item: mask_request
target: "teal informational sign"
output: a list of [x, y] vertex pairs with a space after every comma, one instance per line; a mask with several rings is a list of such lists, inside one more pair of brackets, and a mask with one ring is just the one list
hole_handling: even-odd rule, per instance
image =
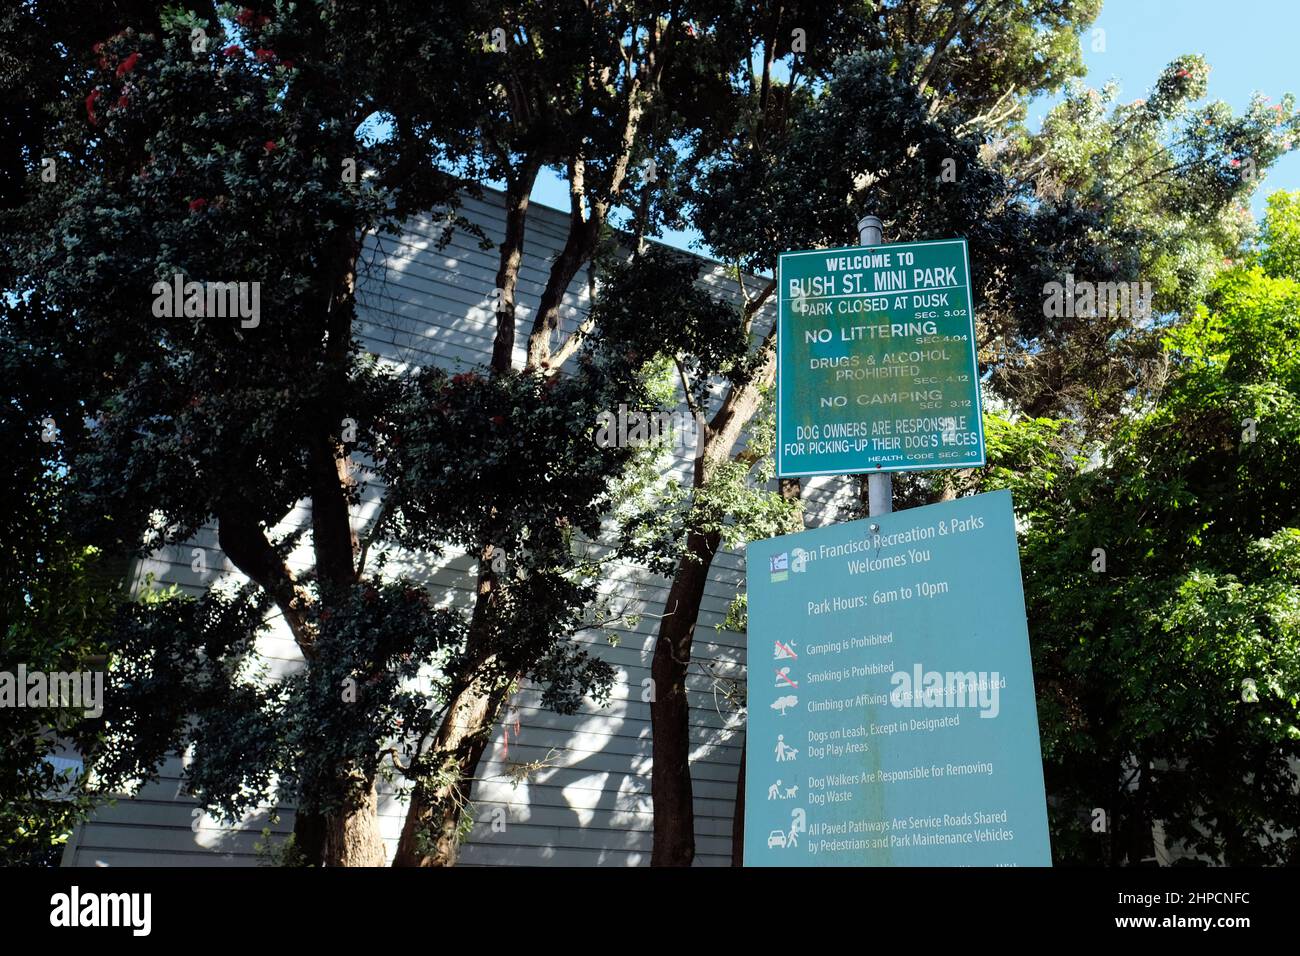
[[999, 491], [748, 544], [748, 703], [744, 864], [754, 866], [1047, 866], [1051, 863], [1040, 745], [1022, 585], [1010, 492]]
[[983, 466], [985, 460], [973, 308], [966, 241], [950, 240], [782, 253], [778, 269], [777, 474], [782, 477]]

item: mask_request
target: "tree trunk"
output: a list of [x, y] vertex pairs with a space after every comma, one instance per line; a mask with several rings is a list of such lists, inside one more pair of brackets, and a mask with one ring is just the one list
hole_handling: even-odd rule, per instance
[[385, 865], [385, 847], [379, 833], [376, 793], [373, 786], [352, 806], [324, 816], [324, 832], [323, 861], [325, 866], [354, 867], [381, 867]]
[[468, 805], [476, 772], [509, 688], [509, 683], [489, 690], [477, 684], [462, 690], [453, 698], [426, 759], [439, 779], [417, 787], [413, 793], [393, 865], [401, 867], [453, 866], [458, 856], [463, 817]]
[[352, 527], [347, 491], [352, 482], [349, 472], [349, 459], [339, 442], [327, 433], [322, 432], [310, 438], [309, 459], [311, 468], [312, 496], [311, 517], [316, 570], [320, 582], [332, 589], [344, 589], [357, 581], [355, 561], [358, 549], [358, 539]]
[[501, 290], [500, 299], [493, 303], [497, 313], [497, 325], [490, 368], [495, 374], [507, 371], [512, 367], [515, 338], [516, 287], [522, 256], [530, 197], [539, 169], [538, 163], [530, 158], [521, 164], [518, 174], [507, 181], [505, 233], [499, 251], [499, 264], [496, 276], [496, 287]]
[[489, 612], [501, 586], [491, 565], [497, 549], [489, 542], [480, 548], [475, 602], [460, 683], [454, 691], [429, 749], [418, 757], [407, 775], [416, 781], [393, 866], [453, 866], [458, 855], [462, 822], [469, 802], [477, 768], [502, 705], [519, 675], [506, 679], [482, 675], [500, 674], [505, 667], [493, 649]]
[[[656, 642], [652, 665], [653, 697], [651, 704], [653, 753], [652, 788], [654, 819], [653, 866], [690, 866], [694, 855], [694, 816], [689, 764], [690, 745], [686, 683], [695, 627], [709, 571], [720, 540], [720, 534], [691, 531], [687, 534], [686, 553], [675, 571]], [[731, 455], [744, 429], [761, 404], [761, 389], [771, 382], [775, 368], [774, 336], [769, 334], [760, 350], [763, 360], [751, 381], [732, 387], [705, 429], [704, 452], [696, 461], [693, 485], [695, 493], [708, 485], [720, 463]], [[765, 293], [751, 301], [746, 308], [756, 311], [775, 286], [770, 283]]]
[[686, 680], [691, 658], [693, 634], [709, 571], [721, 537], [716, 533], [689, 532], [687, 539], [687, 556], [679, 564], [670, 589], [653, 656], [651, 713], [653, 749], [652, 792], [654, 811], [654, 836], [651, 866], [690, 866], [694, 855], [693, 796], [689, 765], [689, 709]]

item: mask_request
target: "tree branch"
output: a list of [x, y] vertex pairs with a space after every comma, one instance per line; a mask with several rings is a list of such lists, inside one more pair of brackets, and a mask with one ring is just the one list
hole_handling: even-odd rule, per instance
[[235, 566], [268, 594], [280, 610], [304, 657], [311, 659], [315, 653], [316, 628], [308, 619], [312, 601], [310, 594], [296, 579], [293, 573], [267, 538], [262, 528], [249, 517], [247, 509], [237, 502], [230, 502], [217, 511], [219, 545]]
[[944, 54], [963, 26], [978, 13], [984, 5], [984, 0], [978, 0], [969, 11], [965, 10], [965, 0], [959, 0], [953, 5], [957, 8], [946, 32], [938, 42], [918, 81], [918, 92], [924, 94], [935, 75]]
[[765, 303], [776, 289], [777, 279], [768, 280], [768, 284], [755, 296], [747, 299], [742, 315], [744, 320], [744, 330], [747, 337], [751, 332], [754, 319]]
[[689, 382], [686, 373], [679, 356], [674, 355], [673, 360], [678, 371], [688, 409], [692, 415], [698, 417], [699, 411], [693, 399]]
[[393, 497], [390, 495], [385, 497], [381, 503], [379, 511], [370, 529], [361, 542], [356, 571], [358, 578], [362, 575], [366, 562], [368, 553], [372, 545], [378, 538], [384, 525], [391, 513], [392, 509]]

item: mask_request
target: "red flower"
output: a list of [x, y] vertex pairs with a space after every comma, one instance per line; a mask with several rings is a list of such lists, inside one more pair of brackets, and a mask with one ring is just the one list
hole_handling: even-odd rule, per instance
[[504, 425], [506, 420], [504, 415], [496, 415], [491, 418], [492, 425], [499, 426]]
[[229, 57], [234, 57], [242, 54], [242, 48], [235, 44], [231, 44], [221, 51], [224, 56]]
[[128, 96], [124, 92], [118, 99], [116, 105], [120, 109], [126, 108], [129, 104], [130, 101]]
[[275, 58], [275, 54], [273, 50], [262, 48], [257, 48], [254, 52], [256, 59], [260, 62], [270, 62]]
[[97, 118], [95, 112], [95, 104], [102, 94], [97, 88], [86, 97], [85, 102], [86, 109], [89, 121], [93, 125], [97, 125]]
[[255, 12], [249, 8], [243, 8], [235, 17], [236, 21], [242, 26], [248, 26], [252, 24], [256, 17]]
[[281, 64], [283, 68], [288, 69], [295, 69], [295, 60], [284, 60]]
[[204, 208], [207, 204], [207, 199], [200, 197], [189, 202], [189, 209], [192, 213], [198, 211]]
[[264, 144], [264, 148], [267, 153], [271, 153], [277, 149], [277, 145], [274, 140], [267, 140]]
[[139, 52], [133, 52], [117, 66], [116, 75], [119, 79], [125, 74], [131, 72], [135, 67], [140, 58]]

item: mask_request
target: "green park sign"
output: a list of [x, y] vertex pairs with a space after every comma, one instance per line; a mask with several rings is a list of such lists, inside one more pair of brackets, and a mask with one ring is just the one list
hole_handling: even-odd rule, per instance
[[985, 455], [968, 253], [965, 239], [947, 240], [782, 253], [778, 269], [777, 475], [783, 477], [983, 466]]

